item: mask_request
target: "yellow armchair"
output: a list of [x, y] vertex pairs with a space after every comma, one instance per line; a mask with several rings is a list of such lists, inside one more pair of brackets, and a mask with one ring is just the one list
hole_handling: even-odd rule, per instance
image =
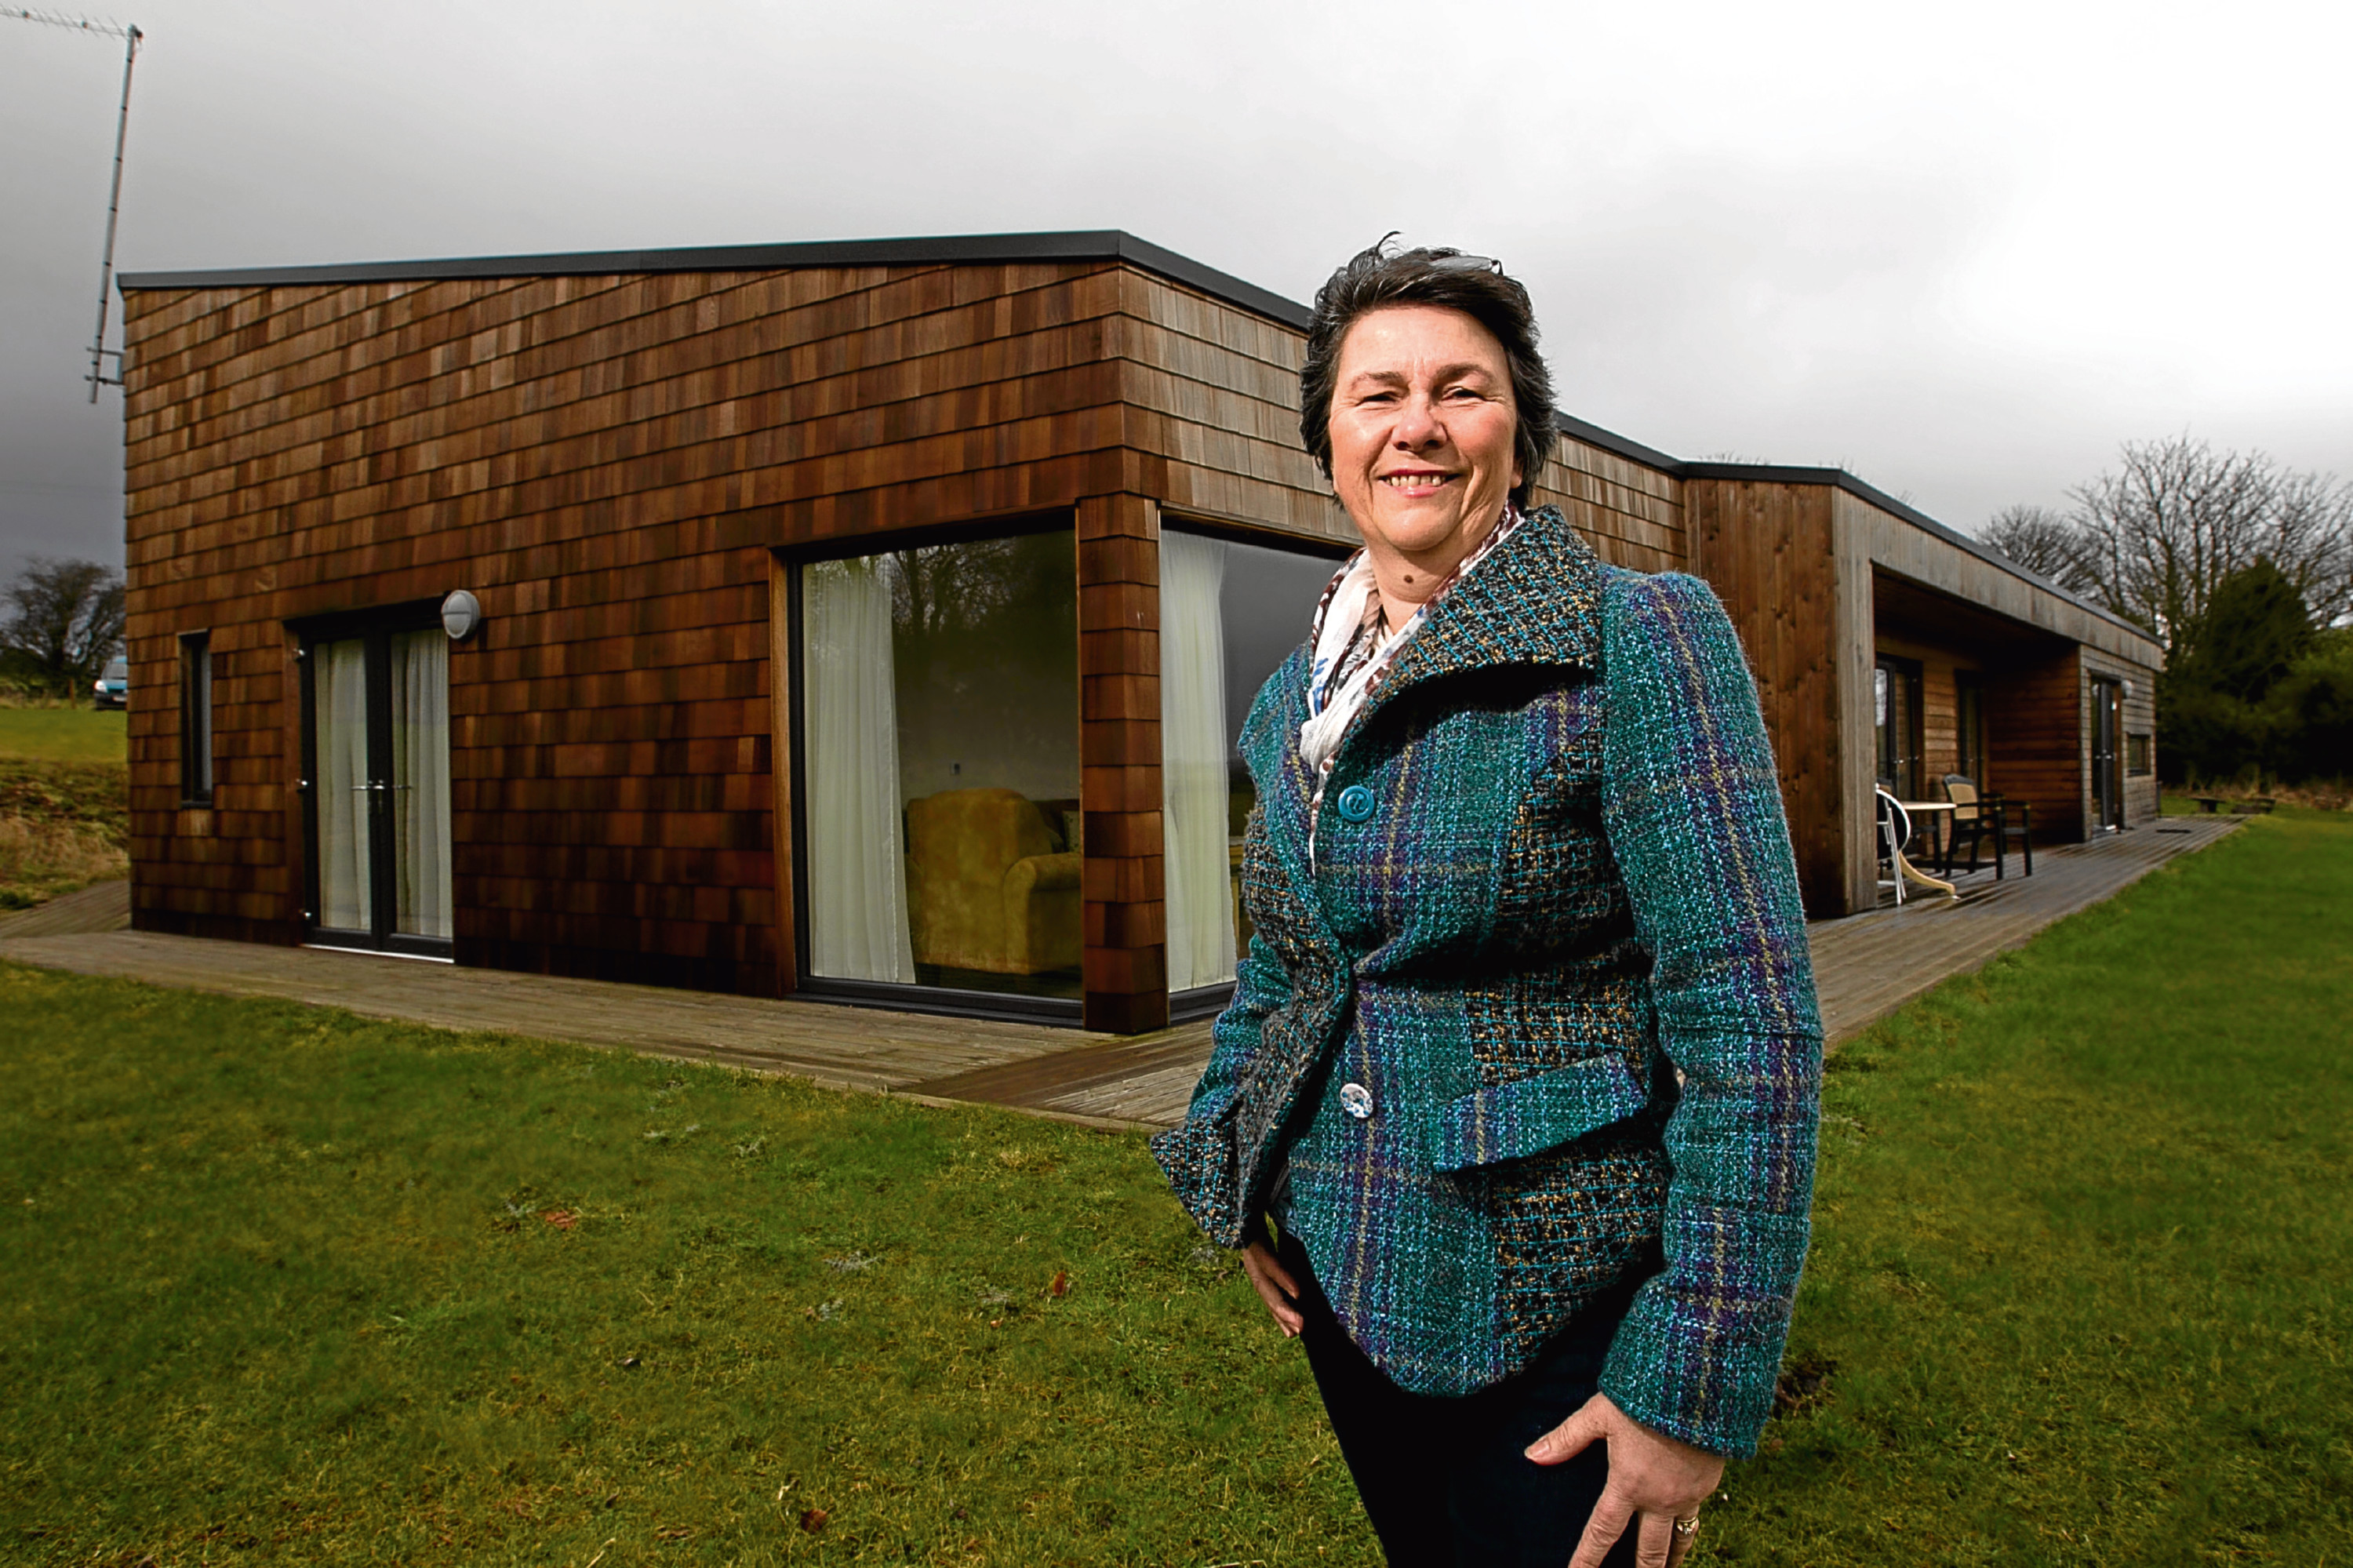
[[1035, 974], [1076, 968], [1081, 959], [1081, 853], [1060, 848], [1060, 837], [1039, 804], [1007, 788], [978, 788], [946, 791], [910, 801], [906, 809], [909, 904], [914, 959], [918, 963], [990, 973]]

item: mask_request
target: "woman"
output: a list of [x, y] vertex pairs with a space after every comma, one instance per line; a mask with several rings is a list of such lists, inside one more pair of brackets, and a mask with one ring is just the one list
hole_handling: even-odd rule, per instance
[[1606, 567], [1553, 509], [1521, 510], [1556, 435], [1527, 293], [1493, 263], [1445, 249], [1388, 253], [1385, 242], [1352, 259], [1319, 291], [1303, 376], [1302, 434], [1365, 540], [1326, 592], [1306, 641], [1261, 691], [1241, 736], [1259, 798], [1244, 842], [1243, 895], [1256, 932], [1185, 1125], [1154, 1141], [1176, 1192], [1212, 1238], [1234, 1247], [1277, 1323], [1301, 1338], [1358, 1490], [1393, 1564], [1677, 1563], [1728, 1457], [1750, 1454], [1769, 1404], [1807, 1238], [1820, 1036], [1788, 838], [1753, 686], [1728, 620], [1703, 583]]

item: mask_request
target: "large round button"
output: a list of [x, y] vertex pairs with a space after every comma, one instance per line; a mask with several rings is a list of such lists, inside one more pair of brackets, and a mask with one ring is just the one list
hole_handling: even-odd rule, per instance
[[1338, 796], [1336, 805], [1339, 814], [1345, 821], [1354, 823], [1366, 821], [1374, 814], [1375, 803], [1372, 792], [1362, 784], [1347, 786]]
[[1361, 1121], [1371, 1117], [1374, 1108], [1372, 1094], [1364, 1085], [1354, 1082], [1345, 1083], [1340, 1091], [1340, 1098], [1343, 1108], [1353, 1118]]

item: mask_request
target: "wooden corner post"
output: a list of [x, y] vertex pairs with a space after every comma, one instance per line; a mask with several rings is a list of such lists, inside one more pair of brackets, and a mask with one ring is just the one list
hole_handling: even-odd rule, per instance
[[1084, 498], [1077, 505], [1083, 839], [1083, 1012], [1088, 1030], [1136, 1034], [1165, 1027], [1167, 1022], [1159, 679], [1158, 566], [1159, 516], [1155, 500], [1125, 493]]

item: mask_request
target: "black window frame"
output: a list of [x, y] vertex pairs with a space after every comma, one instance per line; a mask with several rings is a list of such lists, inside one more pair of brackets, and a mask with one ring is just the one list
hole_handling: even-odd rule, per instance
[[303, 805], [303, 943], [328, 948], [455, 962], [455, 940], [398, 932], [396, 853], [391, 832], [371, 830], [369, 841], [371, 928], [365, 932], [322, 926], [317, 782], [316, 647], [323, 643], [359, 640], [365, 645], [367, 696], [366, 731], [371, 776], [389, 774], [392, 747], [389, 640], [393, 634], [441, 628], [440, 599], [433, 599], [303, 618], [285, 624], [297, 641], [301, 777], [297, 789]]
[[[849, 1006], [1072, 1028], [1083, 1028], [1084, 997], [1060, 998], [812, 975], [808, 846], [803, 574], [808, 566], [937, 546], [1058, 532], [1071, 533], [1071, 580], [1074, 600], [1080, 589], [1076, 512], [1060, 509], [961, 523], [874, 533], [776, 550], [785, 576], [789, 721], [793, 934], [796, 998]], [[1071, 702], [1074, 724], [1083, 715], [1083, 660]]]
[[187, 808], [207, 808], [213, 805], [216, 784], [215, 734], [215, 675], [209, 630], [179, 633], [179, 762], [181, 805]]

